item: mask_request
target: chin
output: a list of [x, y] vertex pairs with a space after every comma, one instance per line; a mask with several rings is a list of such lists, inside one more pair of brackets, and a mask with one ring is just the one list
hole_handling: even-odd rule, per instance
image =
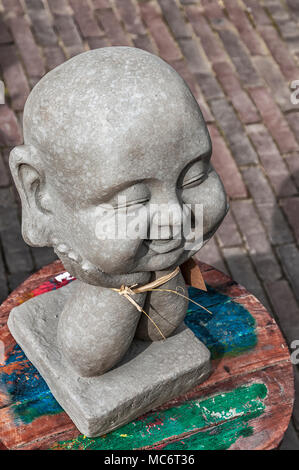
[[135, 268], [134, 272], [146, 271], [145, 272], [151, 271], [149, 272], [168, 270], [173, 269], [179, 264], [179, 260], [184, 251], [183, 247], [178, 250], [176, 250], [170, 253], [158, 254], [149, 257], [147, 256], [142, 259], [140, 259]]

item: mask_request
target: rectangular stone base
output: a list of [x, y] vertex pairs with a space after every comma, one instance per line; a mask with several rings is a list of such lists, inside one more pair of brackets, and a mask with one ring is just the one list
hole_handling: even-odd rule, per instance
[[89, 378], [82, 378], [73, 371], [60, 353], [57, 345], [56, 336], [58, 318], [68, 297], [76, 286], [76, 281], [60, 289], [46, 293], [27, 301], [11, 311], [8, 323], [10, 331], [29, 359], [39, 371], [47, 383], [54, 396], [82, 433], [89, 437], [102, 435], [127, 423], [148, 411], [185, 392], [208, 377], [210, 370], [210, 354], [208, 350], [184, 324], [167, 340], [152, 343], [134, 340], [129, 350], [121, 362], [111, 370], [100, 376]]

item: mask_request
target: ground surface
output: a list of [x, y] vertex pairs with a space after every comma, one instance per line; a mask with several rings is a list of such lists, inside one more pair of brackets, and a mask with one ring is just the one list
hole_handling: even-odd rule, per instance
[[[299, 130], [298, 107], [290, 101], [290, 82], [299, 79], [299, 2], [295, 0], [200, 0], [163, 0], [151, 1], [116, 0], [0, 0], [0, 77], [6, 86], [6, 104], [0, 107], [0, 303], [8, 293], [32, 272], [55, 259], [50, 249], [30, 249], [21, 239], [19, 204], [9, 174], [7, 163], [10, 148], [22, 142], [21, 120], [24, 103], [32, 86], [49, 70], [72, 56], [88, 49], [110, 45], [131, 45], [156, 53], [168, 62], [184, 77], [201, 105], [210, 129], [214, 150], [212, 160], [223, 181], [231, 200], [231, 211], [217, 234], [201, 252], [199, 258], [228, 273], [255, 294], [276, 318], [289, 344], [299, 338], [299, 216]], [[281, 448], [299, 448], [299, 405], [295, 404], [293, 419]], [[295, 378], [299, 388], [299, 376], [296, 367]]]

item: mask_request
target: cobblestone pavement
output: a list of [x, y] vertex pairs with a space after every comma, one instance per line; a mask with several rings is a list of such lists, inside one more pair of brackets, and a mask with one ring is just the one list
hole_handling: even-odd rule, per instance
[[[201, 106], [209, 126], [214, 148], [212, 160], [223, 181], [231, 202], [231, 210], [217, 234], [200, 252], [199, 258], [226, 272], [256, 295], [277, 319], [289, 343], [299, 338], [299, 196], [299, 132], [298, 105], [292, 105], [290, 83], [299, 78], [299, 0], [291, 0], [46, 0], [0, 0], [0, 78], [5, 82], [6, 104], [0, 107], [0, 303], [9, 292], [31, 273], [55, 258], [51, 249], [31, 249], [23, 242], [20, 232], [20, 212], [17, 195], [11, 181], [8, 166], [8, 155], [11, 147], [22, 142], [21, 120], [24, 103], [32, 86], [49, 70], [71, 57], [86, 50], [111, 45], [126, 45], [139, 47], [159, 55], [170, 64], [184, 77]], [[292, 421], [281, 448], [299, 449], [299, 404], [296, 403]], [[299, 375], [296, 368], [295, 377], [299, 387]]]

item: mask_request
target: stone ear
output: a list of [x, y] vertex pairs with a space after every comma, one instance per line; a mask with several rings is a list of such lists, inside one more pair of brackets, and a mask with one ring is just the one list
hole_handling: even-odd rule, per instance
[[43, 171], [37, 157], [37, 152], [35, 148], [31, 146], [24, 145], [16, 147], [11, 151], [9, 161], [11, 172], [21, 199], [22, 207], [22, 232], [24, 240], [31, 246], [45, 246], [50, 245], [50, 233], [49, 224], [51, 216], [51, 212], [46, 206], [44, 202], [45, 198], [45, 179]]

